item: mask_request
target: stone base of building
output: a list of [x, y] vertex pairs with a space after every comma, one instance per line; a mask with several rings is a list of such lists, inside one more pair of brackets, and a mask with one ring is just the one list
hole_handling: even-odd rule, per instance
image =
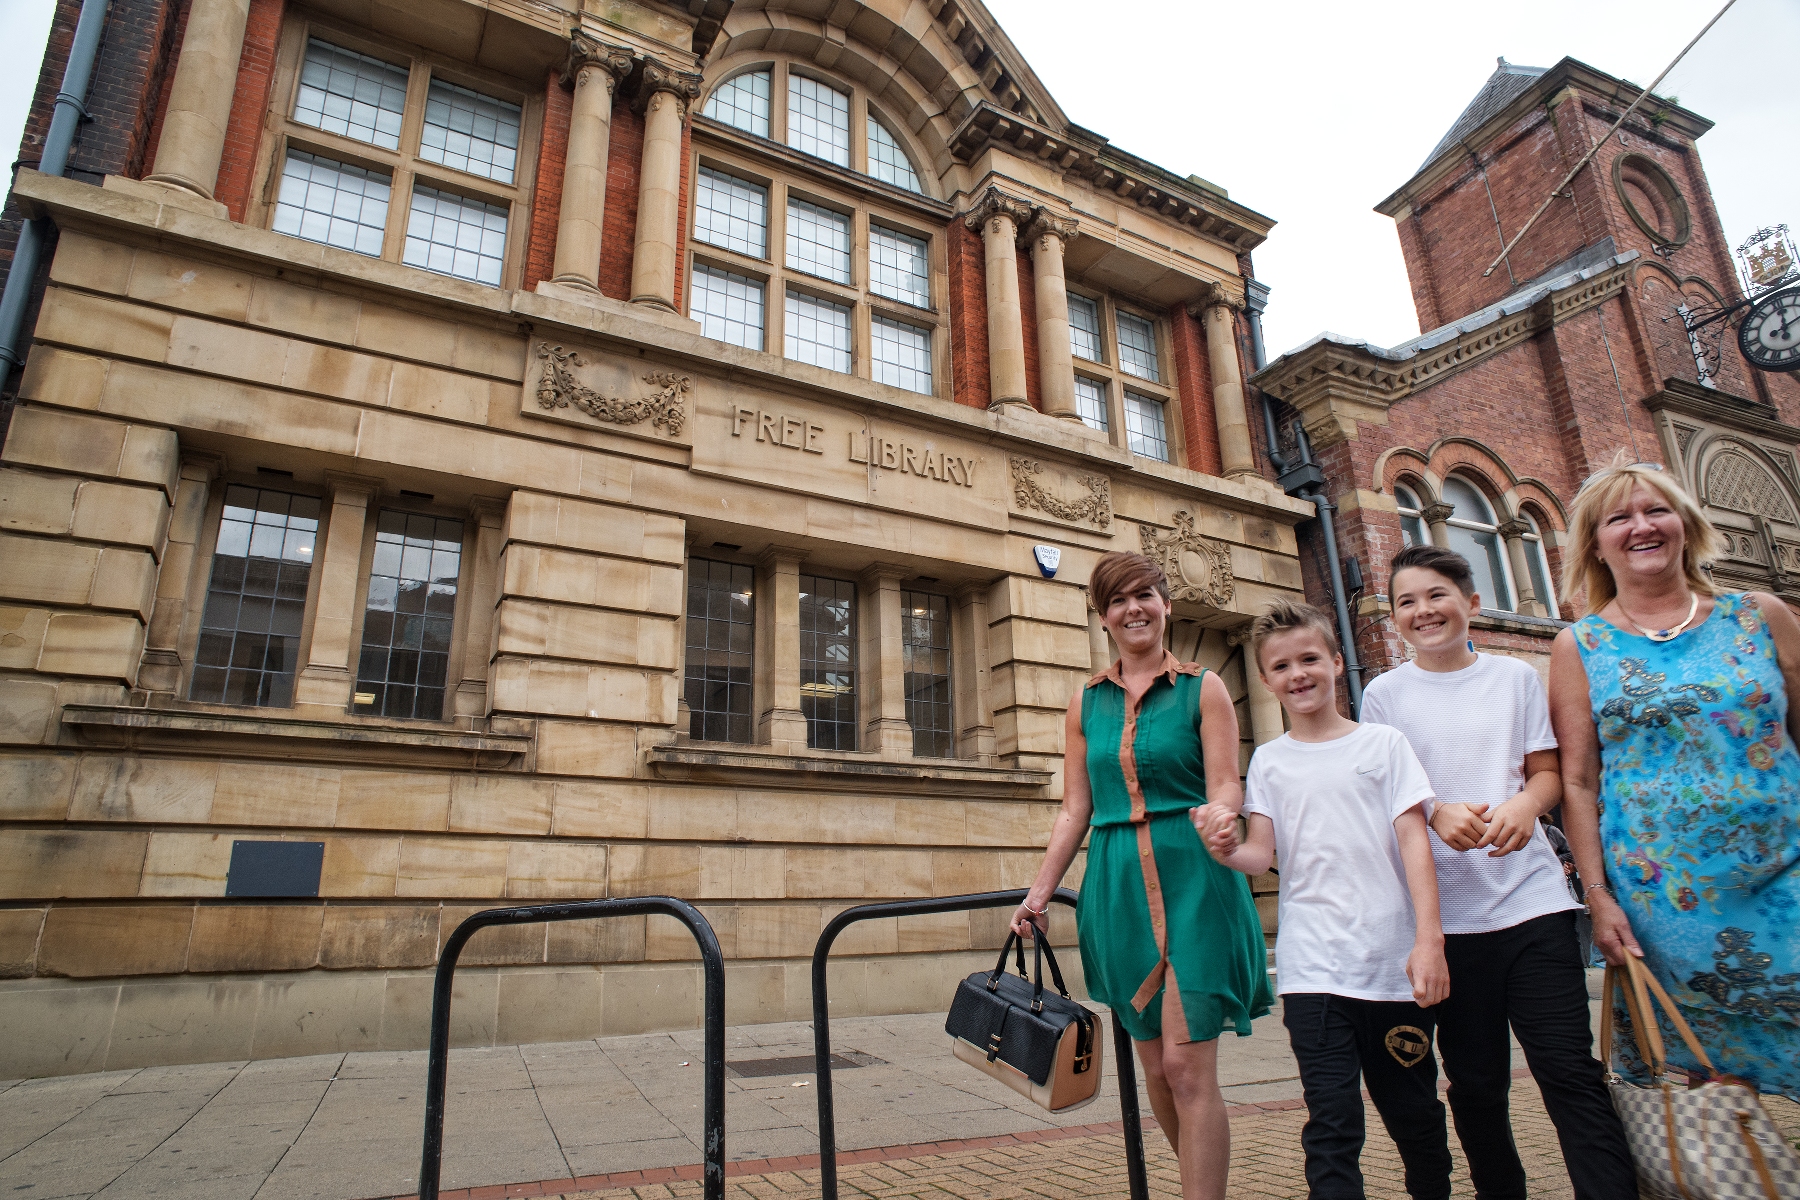
[[[433, 971], [315, 971], [96, 980], [45, 979], [0, 981], [0, 1078], [15, 1079], [188, 1063], [276, 1058], [338, 1052], [424, 1049], [428, 1043]], [[551, 1042], [696, 1028], [704, 1015], [702, 969], [695, 963], [646, 963], [598, 966], [473, 967], [458, 971], [451, 1016], [452, 1046], [465, 1047]], [[833, 959], [830, 983], [834, 1017], [943, 1011], [959, 979], [993, 963], [993, 950]], [[767, 960], [727, 964], [727, 1023], [734, 1025], [812, 1019], [809, 960]], [[1079, 955], [1062, 956], [1070, 988], [1081, 989]]]

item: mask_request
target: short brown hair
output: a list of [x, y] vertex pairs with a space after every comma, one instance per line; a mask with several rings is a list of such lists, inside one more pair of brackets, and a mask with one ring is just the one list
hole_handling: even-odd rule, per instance
[[1429, 545], [1412, 545], [1395, 555], [1390, 565], [1388, 593], [1391, 599], [1394, 593], [1394, 581], [1401, 570], [1417, 568], [1435, 572], [1452, 582], [1466, 599], [1474, 595], [1476, 590], [1471, 566], [1464, 556], [1450, 549]]
[[1261, 650], [1268, 639], [1280, 633], [1303, 628], [1310, 629], [1319, 634], [1331, 655], [1336, 656], [1339, 652], [1339, 644], [1331, 620], [1321, 609], [1303, 602], [1291, 600], [1276, 600], [1267, 605], [1254, 620], [1251, 629], [1251, 646], [1259, 673], [1261, 668]]
[[1604, 515], [1628, 498], [1638, 484], [1649, 486], [1664, 498], [1681, 519], [1684, 529], [1683, 570], [1688, 587], [1705, 596], [1717, 595], [1717, 586], [1702, 567], [1725, 554], [1724, 540], [1702, 510], [1675, 479], [1655, 464], [1627, 462], [1622, 449], [1609, 466], [1591, 476], [1579, 489], [1569, 514], [1569, 539], [1564, 558], [1564, 599], [1583, 597], [1586, 613], [1596, 613], [1616, 597], [1617, 587], [1610, 568], [1597, 556], [1597, 530]]
[[1151, 583], [1166, 602], [1170, 599], [1171, 592], [1165, 573], [1156, 562], [1139, 553], [1116, 551], [1103, 555], [1095, 565], [1089, 581], [1089, 596], [1096, 612], [1104, 614], [1115, 597], [1128, 593], [1145, 583]]

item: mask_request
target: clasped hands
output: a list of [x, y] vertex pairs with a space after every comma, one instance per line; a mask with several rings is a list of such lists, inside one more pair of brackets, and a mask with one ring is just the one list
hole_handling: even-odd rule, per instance
[[1485, 803], [1440, 803], [1435, 806], [1430, 822], [1431, 827], [1446, 845], [1459, 852], [1487, 848], [1489, 857], [1500, 857], [1525, 847], [1537, 825], [1530, 798], [1522, 793], [1488, 812], [1491, 806]]

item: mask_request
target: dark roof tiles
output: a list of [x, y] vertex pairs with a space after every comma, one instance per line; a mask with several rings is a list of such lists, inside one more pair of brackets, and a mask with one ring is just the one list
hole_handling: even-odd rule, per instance
[[1545, 73], [1547, 69], [1510, 64], [1500, 57], [1496, 69], [1419, 168], [1423, 171], [1499, 112], [1530, 87], [1534, 81]]

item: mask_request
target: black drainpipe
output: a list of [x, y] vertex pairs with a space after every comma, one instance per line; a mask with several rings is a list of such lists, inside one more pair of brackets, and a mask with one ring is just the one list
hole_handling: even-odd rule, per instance
[[[1360, 719], [1363, 668], [1357, 654], [1333, 517], [1336, 510], [1327, 495], [1325, 474], [1313, 460], [1310, 443], [1299, 419], [1293, 424], [1299, 461], [1291, 463], [1279, 450], [1272, 399], [1258, 388], [1269, 457], [1285, 493], [1311, 502], [1320, 521], [1329, 563], [1329, 580], [1344, 657], [1351, 719]], [[1256, 371], [1267, 365], [1260, 319], [1270, 288], [1257, 280], [1247, 280], [1247, 310]]]

